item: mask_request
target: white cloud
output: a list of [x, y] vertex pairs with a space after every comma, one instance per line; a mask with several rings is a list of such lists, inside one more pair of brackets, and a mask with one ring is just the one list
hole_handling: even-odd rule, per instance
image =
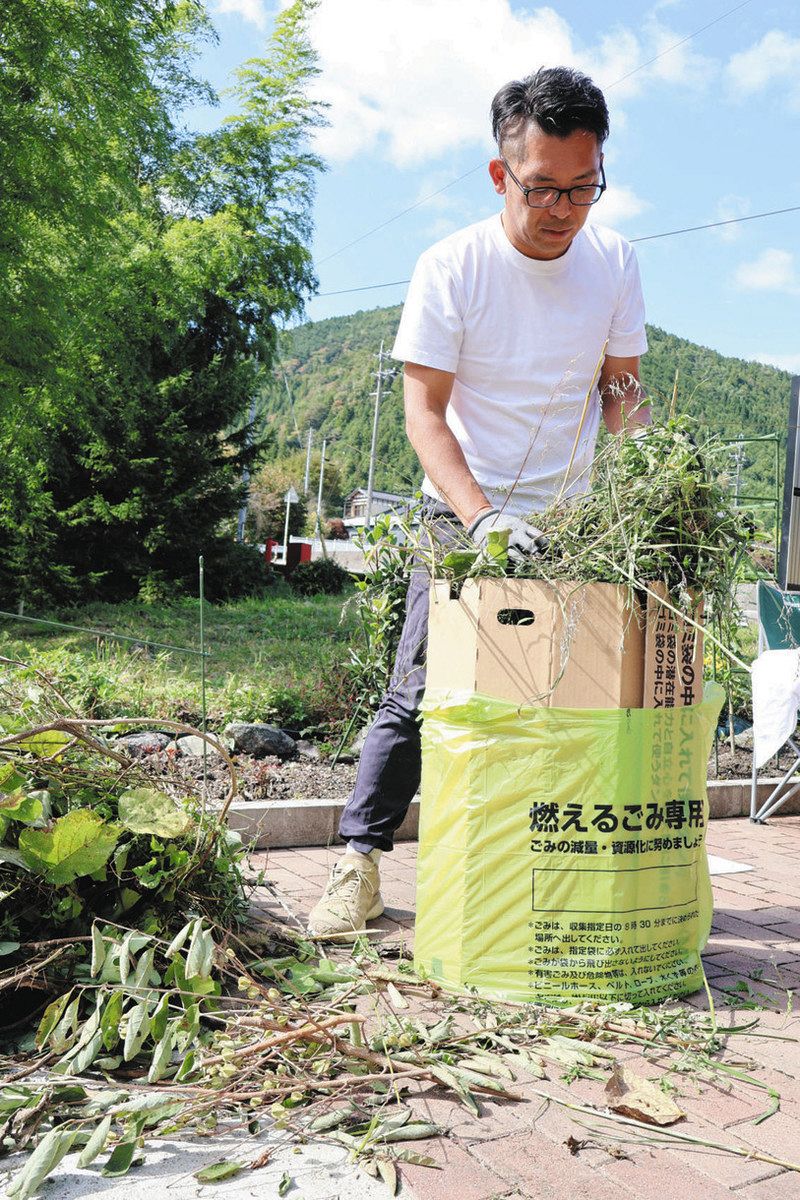
[[631, 189], [623, 185], [609, 184], [608, 189], [597, 204], [590, 209], [589, 220], [615, 228], [622, 226], [626, 221], [635, 217], [650, 207], [649, 203], [642, 199]]
[[[719, 200], [716, 207], [716, 219], [722, 221], [735, 220], [749, 215], [752, 210], [752, 204], [749, 199], [735, 194], [728, 194]], [[723, 241], [732, 242], [740, 237], [742, 230], [741, 225], [728, 225], [720, 228], [715, 231], [718, 237]]]
[[741, 98], [756, 93], [776, 84], [787, 85], [789, 102], [793, 108], [800, 108], [800, 37], [794, 37], [779, 30], [773, 30], [765, 34], [760, 41], [746, 51], [733, 55], [728, 64], [726, 71], [729, 83], [734, 93]]
[[[551, 6], [514, 10], [507, 0], [330, 0], [324, 0], [312, 14], [308, 28], [322, 70], [315, 93], [329, 103], [330, 127], [318, 132], [318, 150], [331, 161], [345, 161], [363, 153], [379, 154], [401, 168], [429, 161], [446, 152], [473, 145], [491, 150], [488, 109], [492, 95], [505, 81], [525, 75], [540, 65], [568, 64], [588, 71], [606, 89], [681, 37], [652, 18], [640, 37], [621, 27], [605, 35], [596, 46], [582, 47], [576, 41], [572, 28]], [[613, 88], [609, 96], [614, 128], [622, 124], [621, 104], [655, 78], [682, 87], [708, 79], [709, 62], [683, 46]]]
[[262, 29], [266, 27], [268, 19], [266, 0], [215, 0], [214, 12], [221, 14], [237, 14], [247, 21]]
[[777, 354], [757, 353], [747, 356], [752, 360], [774, 366], [790, 372], [794, 374], [800, 374], [800, 353]]
[[786, 250], [772, 248], [764, 250], [755, 260], [739, 265], [735, 275], [736, 285], [745, 290], [787, 292], [793, 294], [800, 294], [800, 281], [793, 254]]
[[646, 57], [661, 56], [651, 66], [653, 76], [666, 83], [695, 88], [702, 87], [718, 75], [721, 68], [718, 63], [695, 50], [691, 42], [682, 42], [682, 35], [664, 26], [654, 18], [647, 23], [646, 31], [649, 44], [649, 53]]

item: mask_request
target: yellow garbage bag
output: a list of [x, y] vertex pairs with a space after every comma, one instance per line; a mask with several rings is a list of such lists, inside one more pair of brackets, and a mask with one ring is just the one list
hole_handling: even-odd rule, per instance
[[717, 684], [707, 685], [702, 702], [687, 708], [596, 710], [521, 707], [474, 693], [427, 692], [422, 708], [423, 770], [419, 844], [415, 965], [436, 979], [489, 996], [556, 1005], [585, 999], [650, 1004], [697, 990], [703, 982], [700, 954], [711, 928], [712, 899], [705, 844], [708, 809], [706, 786], [707, 761], [724, 694]]

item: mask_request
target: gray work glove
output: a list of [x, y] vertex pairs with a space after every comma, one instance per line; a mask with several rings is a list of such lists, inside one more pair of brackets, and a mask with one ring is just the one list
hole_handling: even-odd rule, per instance
[[508, 549], [508, 557], [511, 562], [521, 562], [527, 557], [534, 556], [546, 550], [550, 540], [537, 528], [517, 517], [501, 513], [496, 509], [491, 509], [481, 513], [468, 529], [468, 534], [475, 544], [483, 550], [487, 548], [489, 532], [509, 530]]

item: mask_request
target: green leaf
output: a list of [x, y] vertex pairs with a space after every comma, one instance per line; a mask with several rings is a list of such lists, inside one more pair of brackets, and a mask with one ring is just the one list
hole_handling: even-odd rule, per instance
[[177, 807], [172, 799], [164, 793], [148, 787], [139, 787], [126, 790], [118, 799], [118, 818], [126, 829], [138, 834], [149, 834], [167, 838], [179, 837], [188, 832], [192, 825], [192, 819], [190, 815]]
[[422, 1139], [441, 1136], [446, 1132], [444, 1128], [435, 1124], [427, 1122], [414, 1122], [405, 1124], [401, 1127], [389, 1130], [383, 1134], [381, 1140], [385, 1142], [392, 1142]]
[[278, 1194], [280, 1198], [286, 1195], [293, 1185], [293, 1179], [286, 1171], [282, 1175], [278, 1185]]
[[100, 1023], [103, 1045], [107, 1051], [111, 1051], [116, 1046], [120, 1039], [119, 1025], [124, 1001], [124, 996], [122, 990], [114, 990], [111, 995], [102, 1012]]
[[20, 788], [10, 794], [0, 797], [0, 817], [8, 818], [26, 824], [30, 824], [40, 819], [44, 811], [42, 801], [39, 796], [26, 794], [24, 789]]
[[222, 1181], [233, 1177], [243, 1170], [246, 1164], [229, 1160], [221, 1160], [194, 1173], [194, 1178], [203, 1183], [212, 1183]]
[[173, 1019], [169, 1025], [154, 1051], [147, 1079], [150, 1084], [157, 1082], [169, 1067], [177, 1033], [177, 1019]]
[[12, 1113], [20, 1109], [34, 1106], [34, 1102], [41, 1098], [41, 1094], [28, 1087], [17, 1087], [9, 1085], [0, 1089], [0, 1114]]
[[446, 1086], [454, 1090], [462, 1102], [475, 1117], [480, 1116], [480, 1111], [478, 1105], [466, 1084], [465, 1080], [457, 1075], [448, 1067], [440, 1063], [431, 1063], [430, 1068], [431, 1072]]
[[93, 923], [91, 932], [92, 944], [92, 950], [90, 971], [91, 977], [96, 977], [101, 970], [104, 962], [106, 953], [104, 940], [99, 928], [96, 923]]
[[35, 1149], [19, 1173], [11, 1182], [7, 1188], [6, 1195], [17, 1200], [28, 1200], [38, 1189], [41, 1184], [69, 1151], [77, 1135], [77, 1131], [66, 1131], [56, 1128], [47, 1133]]
[[349, 1104], [344, 1107], [338, 1108], [322, 1114], [314, 1119], [309, 1125], [309, 1131], [315, 1133], [327, 1132], [336, 1128], [342, 1124], [352, 1115], [354, 1108], [353, 1104]]
[[194, 977], [209, 978], [213, 964], [214, 942], [210, 932], [203, 929], [202, 923], [198, 918], [192, 937], [186, 959], [185, 970], [185, 976], [187, 980]]
[[114, 1118], [110, 1113], [99, 1124], [92, 1133], [86, 1145], [80, 1154], [77, 1165], [81, 1168], [89, 1166], [105, 1147]]
[[69, 734], [56, 730], [48, 730], [34, 735], [16, 743], [16, 747], [30, 752], [40, 757], [45, 756], [57, 758], [62, 756], [57, 752], [59, 747], [67, 746], [72, 739]]
[[2, 941], [0, 944], [0, 956], [4, 956], [16, 952], [20, 947], [20, 943], [12, 941]]
[[123, 986], [127, 985], [130, 969], [130, 954], [131, 943], [133, 936], [133, 931], [129, 931], [124, 938], [119, 950], [118, 961], [120, 982]]
[[49, 1036], [48, 1040], [51, 1047], [56, 1053], [62, 1054], [72, 1045], [76, 1038], [78, 1025], [78, 1016], [80, 1000], [76, 997], [68, 1006]]
[[169, 993], [165, 993], [161, 998], [152, 1016], [150, 1027], [150, 1032], [155, 1042], [159, 1042], [164, 1035], [169, 1017]]
[[195, 1070], [196, 1064], [196, 1054], [195, 1050], [189, 1050], [182, 1059], [180, 1066], [174, 1077], [174, 1082], [181, 1082], [189, 1078]]
[[165, 957], [169, 959], [173, 958], [182, 948], [194, 927], [194, 920], [188, 922], [183, 927], [175, 936], [165, 952]]
[[82, 876], [90, 875], [106, 863], [116, 844], [120, 827], [106, 823], [92, 810], [76, 809], [57, 819], [49, 830], [24, 829], [19, 838], [19, 847], [26, 861], [34, 871], [44, 876], [48, 882], [56, 886], [65, 885]]
[[508, 561], [508, 553], [509, 529], [498, 529], [489, 531], [487, 538], [486, 552], [489, 558], [499, 566], [505, 569]]
[[0, 793], [9, 794], [15, 792], [25, 784], [25, 779], [17, 771], [15, 767], [11, 762], [0, 765]]
[[115, 1115], [118, 1117], [135, 1118], [142, 1129], [145, 1124], [153, 1124], [165, 1117], [173, 1115], [183, 1108], [183, 1101], [171, 1099], [165, 1099], [163, 1095], [145, 1094], [129, 1100], [117, 1107]]
[[50, 1003], [43, 1013], [36, 1035], [36, 1044], [39, 1048], [45, 1043], [58, 1024], [70, 999], [71, 992], [67, 992]]
[[25, 869], [27, 872], [31, 870], [23, 855], [17, 850], [7, 847], [0, 847], [0, 863], [7, 863]]
[[467, 575], [474, 565], [477, 559], [478, 555], [477, 551], [451, 551], [442, 559], [442, 565], [445, 570], [451, 572], [456, 579]]
[[89, 1068], [103, 1049], [103, 1035], [99, 1029], [88, 1042], [79, 1051], [70, 1062], [70, 1073], [81, 1074]]
[[149, 1006], [146, 1000], [141, 1000], [127, 1015], [127, 1024], [124, 1043], [123, 1055], [125, 1062], [129, 1061], [138, 1054], [150, 1034], [150, 1019]]
[[160, 978], [153, 968], [154, 957], [155, 951], [153, 947], [149, 947], [140, 958], [138, 963], [130, 986], [136, 990], [140, 989], [148, 985], [148, 983], [155, 983], [160, 982]]
[[137, 1146], [137, 1137], [117, 1144], [100, 1174], [107, 1177], [119, 1177], [125, 1175], [131, 1167]]

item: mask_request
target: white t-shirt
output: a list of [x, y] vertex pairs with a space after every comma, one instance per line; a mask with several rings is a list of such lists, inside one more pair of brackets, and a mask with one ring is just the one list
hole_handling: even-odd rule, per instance
[[[561, 488], [579, 429], [580, 436], [565, 495], [581, 493], [587, 486], [601, 414], [599, 395], [595, 386], [582, 427], [581, 419], [587, 394], [606, 339], [608, 356], [640, 356], [647, 348], [640, 277], [634, 251], [628, 242], [610, 229], [585, 224], [562, 257], [545, 261], [526, 257], [510, 244], [498, 214], [442, 239], [421, 256], [414, 271], [392, 353], [397, 359], [456, 373], [446, 419], [478, 484], [495, 506], [520, 517], [545, 508]], [[444, 501], [426, 475], [422, 491]]]

